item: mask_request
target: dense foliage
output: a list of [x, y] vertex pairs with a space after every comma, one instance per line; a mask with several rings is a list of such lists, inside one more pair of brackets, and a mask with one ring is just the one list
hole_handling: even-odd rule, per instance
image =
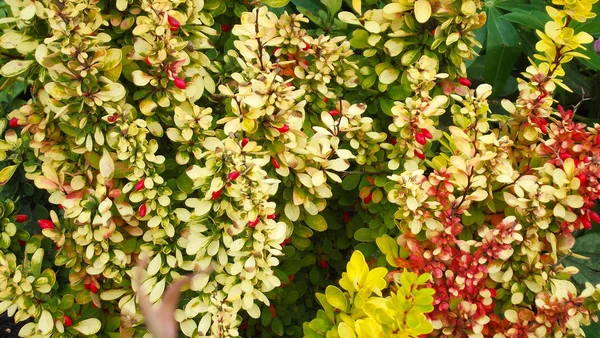
[[[182, 276], [199, 271], [186, 288], [175, 316], [183, 336], [416, 337], [425, 334], [436, 337], [583, 337], [585, 327], [597, 320], [600, 298], [598, 234], [590, 231], [600, 218], [593, 208], [600, 195], [600, 125], [594, 123], [593, 71], [600, 69], [600, 57], [594, 53], [592, 34], [598, 34], [598, 0], [485, 3], [478, 0], [303, 1], [133, 0], [5, 0], [0, 41], [2, 109], [0, 152], [2, 193], [0, 232], [0, 311], [26, 323], [19, 334], [25, 337], [139, 337], [148, 336], [137, 301], [143, 291], [151, 303], [159, 303], [167, 286]], [[150, 263], [141, 275], [135, 266], [147, 257]], [[573, 111], [587, 111], [586, 125]]]

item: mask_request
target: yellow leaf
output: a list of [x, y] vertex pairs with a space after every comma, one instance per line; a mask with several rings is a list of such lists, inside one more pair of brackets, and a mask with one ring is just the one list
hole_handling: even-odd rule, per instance
[[112, 178], [112, 176], [114, 172], [115, 166], [114, 167], [114, 162], [108, 151], [104, 150], [103, 156], [100, 160], [99, 165], [99, 169], [101, 174], [104, 178], [108, 179]]
[[394, 82], [398, 77], [400, 73], [398, 69], [394, 68], [388, 68], [383, 71], [379, 76], [379, 81], [384, 84], [390, 84]]
[[415, 17], [419, 23], [424, 23], [428, 21], [431, 15], [432, 10], [431, 5], [427, 0], [417, 0], [415, 3], [414, 7]]
[[360, 15], [362, 15], [361, 0], [352, 0], [352, 6], [355, 11]]

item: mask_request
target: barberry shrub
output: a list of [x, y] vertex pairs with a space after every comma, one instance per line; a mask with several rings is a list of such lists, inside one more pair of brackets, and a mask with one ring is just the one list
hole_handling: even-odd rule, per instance
[[[53, 207], [32, 229], [7, 201], [0, 225], [0, 310], [20, 321], [33, 319], [20, 330], [20, 336], [49, 337], [67, 336], [138, 337], [148, 336], [137, 301], [141, 291], [151, 303], [160, 303], [167, 286], [182, 276], [199, 271], [186, 287], [174, 315], [183, 336], [416, 337], [422, 335], [456, 337], [583, 336], [582, 327], [597, 319], [600, 287], [581, 283], [577, 268], [564, 262], [583, 257], [572, 250], [593, 237], [573, 237], [600, 220], [592, 208], [600, 192], [600, 127], [575, 122], [572, 110], [565, 110], [553, 99], [557, 88], [564, 88], [565, 63], [586, 57], [582, 52], [594, 39], [580, 27], [594, 17], [594, 0], [553, 1], [530, 64], [518, 81], [518, 95], [490, 108], [495, 89], [487, 84], [473, 85], [466, 68], [480, 47], [475, 32], [485, 25], [487, 17], [479, 0], [396, 0], [387, 2], [322, 0], [325, 11], [314, 13], [299, 6], [286, 11], [238, 1], [97, 0], [35, 1], [6, 0], [11, 15], [1, 19], [2, 88], [23, 82], [30, 97], [2, 121], [0, 184], [22, 175], [40, 189]], [[142, 274], [135, 266], [148, 257], [149, 264]], [[286, 1], [264, 1], [269, 6], [285, 6]]]

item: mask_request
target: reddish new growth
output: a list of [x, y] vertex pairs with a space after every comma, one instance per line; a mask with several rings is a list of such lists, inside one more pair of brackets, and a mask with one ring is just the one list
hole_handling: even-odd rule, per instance
[[173, 17], [169, 15], [168, 16], [168, 20], [167, 20], [170, 26], [170, 30], [174, 32], [178, 30], [179, 29], [181, 25], [179, 21]]
[[568, 158], [572, 158], [575, 165], [574, 175], [580, 180], [579, 194], [584, 198], [583, 207], [575, 210], [568, 208], [578, 216], [576, 222], [569, 222], [565, 221], [560, 224], [564, 234], [570, 235], [574, 231], [592, 228], [592, 222], [599, 222], [600, 218], [597, 213], [591, 210], [594, 206], [596, 200], [600, 198], [600, 127], [596, 126], [596, 129], [589, 128], [583, 123], [577, 123], [573, 121], [573, 110], [566, 110], [561, 106], [557, 106], [560, 117], [556, 122], [552, 122], [549, 126], [549, 133], [550, 141], [540, 146], [539, 152], [549, 158], [548, 162], [559, 168], [563, 168], [563, 162]]

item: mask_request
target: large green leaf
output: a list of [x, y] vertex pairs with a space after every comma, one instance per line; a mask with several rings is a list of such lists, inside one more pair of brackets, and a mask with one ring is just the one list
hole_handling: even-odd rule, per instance
[[600, 283], [600, 244], [600, 233], [590, 233], [576, 239], [576, 242], [572, 249], [573, 253], [577, 254], [577, 255], [586, 257], [589, 259], [582, 259], [571, 256], [564, 259], [565, 265], [569, 265], [577, 267], [580, 271], [580, 272], [572, 277], [580, 284], [583, 284], [589, 282], [595, 285]]
[[319, 3], [318, 1], [312, 0], [291, 0], [292, 3], [297, 6], [299, 11], [303, 12], [305, 11], [300, 10], [300, 7], [313, 14], [313, 15], [317, 15], [318, 11], [324, 9]]
[[501, 16], [500, 18], [514, 23], [517, 23], [523, 26], [533, 29], [543, 31], [546, 23], [550, 18], [546, 13], [541, 11], [536, 10], [529, 12], [516, 11]]
[[592, 322], [590, 326], [584, 327], [583, 328], [584, 332], [586, 333], [586, 337], [589, 338], [600, 338], [600, 322]]
[[597, 71], [600, 71], [600, 54], [597, 54], [594, 49], [594, 42], [591, 43], [583, 46], [587, 49], [585, 50], [577, 50], [588, 57], [589, 59], [578, 58], [578, 60], [582, 63], [587, 67]]
[[495, 8], [488, 8], [487, 38], [485, 68], [485, 78], [486, 82], [492, 85], [494, 89], [493, 96], [497, 96], [504, 88], [515, 64], [517, 62], [522, 51], [522, 47], [519, 35], [517, 31], [510, 22], [504, 20], [500, 20], [501, 13]]

